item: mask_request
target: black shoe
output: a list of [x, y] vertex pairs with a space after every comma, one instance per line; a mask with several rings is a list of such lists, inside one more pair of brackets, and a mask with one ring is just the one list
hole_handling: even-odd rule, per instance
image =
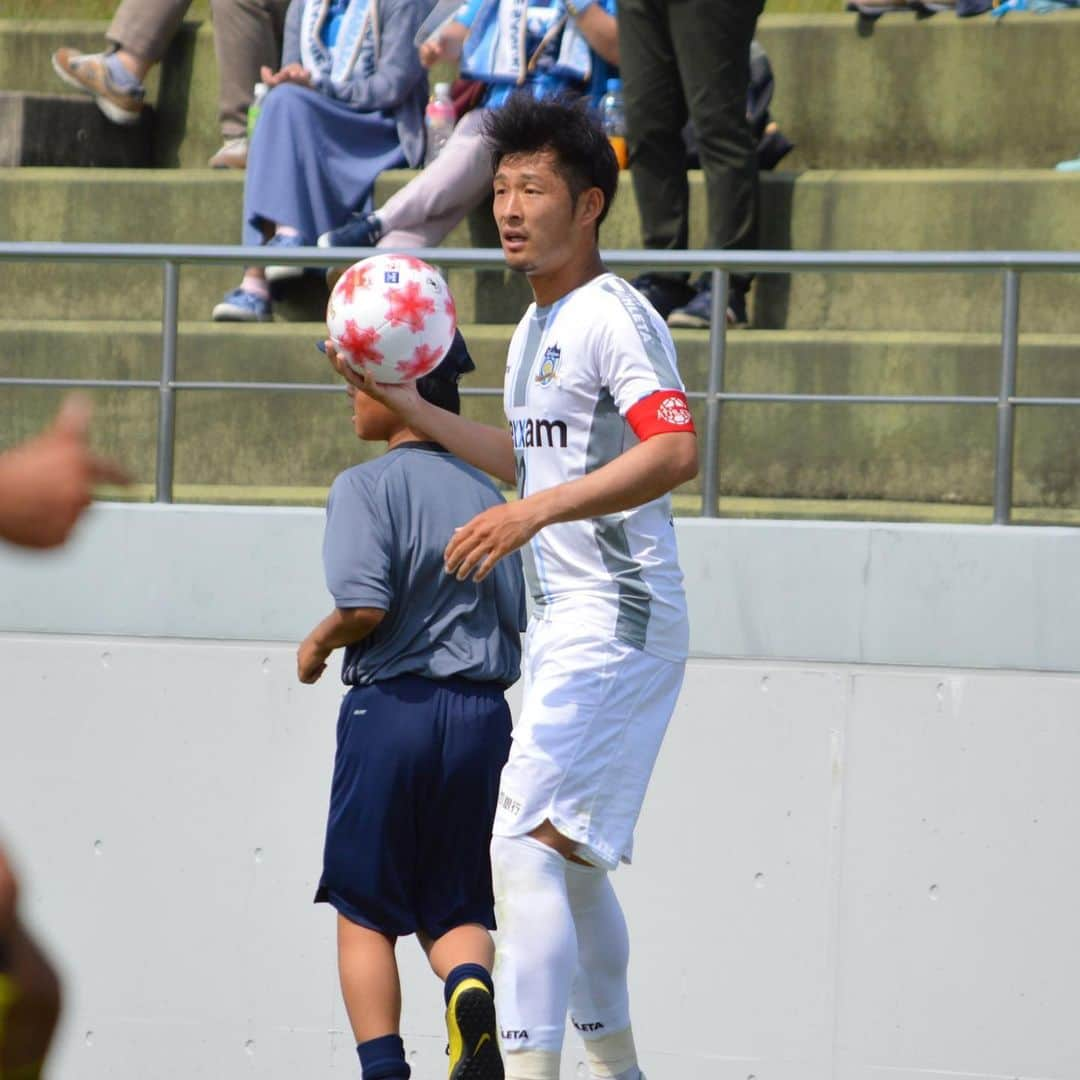
[[325, 248], [330, 247], [357, 247], [361, 248], [374, 247], [382, 235], [382, 227], [375, 213], [369, 214], [355, 214], [343, 225], [324, 233], [318, 237], [317, 246]]
[[675, 309], [687, 304], [694, 296], [694, 288], [685, 280], [652, 273], [644, 273], [629, 283], [645, 297], [661, 317], [666, 320], [669, 314]]
[[[712, 302], [711, 293], [711, 281], [709, 277], [703, 277], [699, 282], [696, 294], [687, 304], [672, 311], [667, 320], [669, 326], [676, 328], [709, 329], [711, 325]], [[727, 326], [731, 328], [745, 328], [749, 326], [746, 301], [746, 291], [733, 284], [729, 289], [726, 317]]]
[[796, 147], [778, 128], [777, 129], [766, 134], [759, 143], [757, 148], [758, 170], [767, 171], [774, 169], [785, 156]]
[[454, 991], [448, 1004], [446, 1019], [449, 1038], [449, 1080], [504, 1080], [504, 1069], [499, 1050], [494, 1003], [491, 993], [478, 979], [464, 979]]

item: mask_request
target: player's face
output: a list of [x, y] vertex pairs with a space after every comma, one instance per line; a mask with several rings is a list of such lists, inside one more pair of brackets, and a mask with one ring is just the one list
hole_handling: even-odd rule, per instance
[[367, 441], [387, 441], [397, 426], [395, 416], [390, 410], [372, 398], [349, 385], [347, 390], [352, 402], [352, 418], [355, 434], [361, 439]]
[[550, 273], [576, 257], [578, 240], [574, 200], [565, 180], [555, 167], [555, 160], [550, 150], [534, 154], [503, 157], [493, 183], [494, 193], [493, 211], [506, 261], [510, 268], [531, 275]]

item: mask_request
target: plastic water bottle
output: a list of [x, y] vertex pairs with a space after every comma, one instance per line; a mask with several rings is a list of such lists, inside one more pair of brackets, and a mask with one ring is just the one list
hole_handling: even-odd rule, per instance
[[268, 87], [266, 83], [262, 82], [255, 83], [253, 94], [253, 100], [248, 109], [247, 116], [247, 135], [250, 140], [254, 132], [257, 121], [261, 112], [262, 104], [268, 92]]
[[628, 150], [626, 134], [626, 126], [621, 79], [612, 78], [607, 81], [605, 94], [601, 103], [601, 117], [604, 130], [615, 153], [620, 169], [626, 169], [628, 162]]
[[451, 135], [455, 124], [455, 113], [450, 94], [450, 84], [443, 82], [435, 84], [434, 95], [425, 110], [426, 142], [425, 163], [429, 163], [436, 158]]

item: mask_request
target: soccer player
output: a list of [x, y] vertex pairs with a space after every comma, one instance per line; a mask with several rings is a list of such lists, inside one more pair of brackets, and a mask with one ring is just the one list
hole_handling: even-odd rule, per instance
[[[375, 400], [352, 389], [355, 431], [362, 440], [387, 442], [385, 456], [342, 472], [330, 490], [324, 546], [325, 577], [336, 606], [298, 648], [299, 681], [313, 684], [321, 675], [332, 650], [345, 646], [343, 680], [350, 688], [341, 705], [323, 873], [316, 898], [337, 908], [339, 977], [365, 1080], [410, 1077], [399, 1032], [401, 992], [394, 950], [397, 938], [415, 932], [434, 971], [445, 983], [451, 1080], [502, 1080], [491, 978], [494, 918], [489, 848], [500, 774], [510, 746], [511, 721], [503, 690], [518, 679], [525, 606], [520, 560], [507, 560], [482, 582], [451, 579], [443, 571], [444, 546], [456, 527], [504, 501], [491, 481]], [[420, 396], [438, 414], [459, 412], [458, 375], [474, 366], [459, 335], [443, 364], [416, 384]]]
[[494, 213], [508, 266], [527, 275], [535, 297], [511, 341], [503, 396], [509, 432], [436, 412], [408, 384], [392, 388], [358, 377], [363, 389], [466, 459], [507, 482], [517, 481], [520, 500], [484, 511], [455, 533], [445, 552], [446, 568], [458, 580], [486, 581], [508, 554], [520, 548], [535, 607], [526, 642], [524, 703], [502, 779], [492, 847], [499, 939], [497, 991], [507, 1076], [516, 1080], [556, 1079], [567, 1011], [585, 1042], [591, 1077], [640, 1080], [627, 993], [628, 933], [608, 873], [631, 857], [633, 832], [654, 763], [681, 685], [688, 646], [688, 625], [668, 492], [697, 473], [696, 438], [669, 331], [657, 313], [630, 285], [604, 270], [597, 235], [616, 189], [618, 165], [603, 133], [582, 106], [517, 98], [492, 115], [486, 128], [494, 170]]

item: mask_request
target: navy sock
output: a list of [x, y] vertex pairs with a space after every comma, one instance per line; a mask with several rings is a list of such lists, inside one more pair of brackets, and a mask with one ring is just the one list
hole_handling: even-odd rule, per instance
[[357, 1045], [363, 1080], [408, 1080], [411, 1070], [405, 1059], [403, 1040], [397, 1034], [388, 1034]]
[[445, 1001], [448, 1005], [454, 991], [461, 982], [470, 978], [479, 980], [493, 994], [493, 983], [490, 973], [482, 965], [474, 963], [465, 963], [456, 966], [448, 975], [445, 983], [444, 992]]

